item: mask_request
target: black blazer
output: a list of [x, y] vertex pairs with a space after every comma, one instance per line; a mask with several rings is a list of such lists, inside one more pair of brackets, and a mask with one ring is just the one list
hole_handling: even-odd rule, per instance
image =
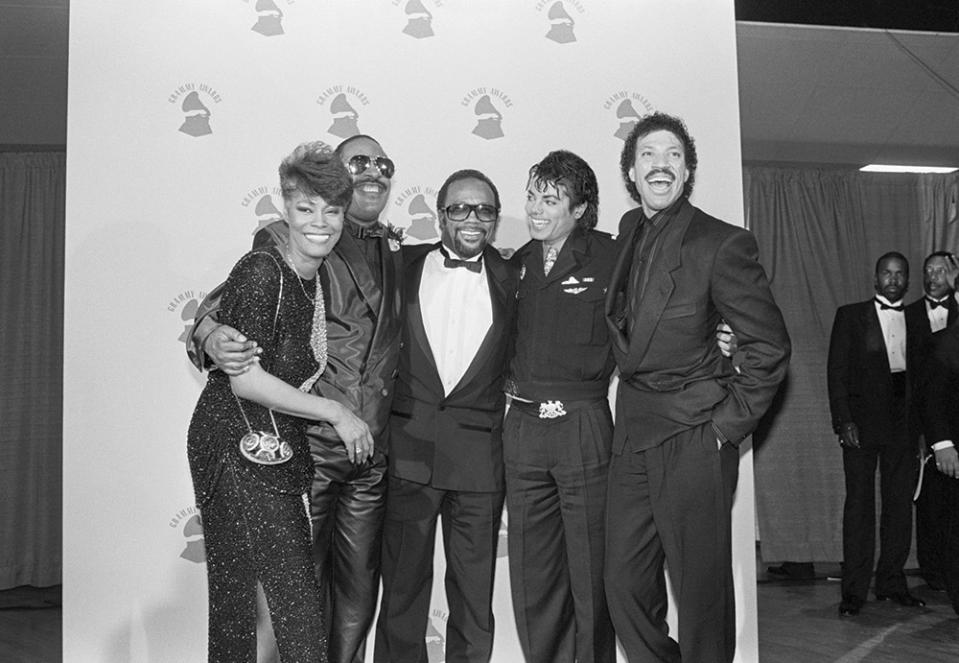
[[[614, 352], [624, 382], [619, 389], [617, 413], [625, 416], [627, 426], [636, 432], [629, 439], [634, 448], [638, 439], [646, 448], [689, 428], [711, 422], [721, 440], [737, 444], [753, 431], [774, 397], [786, 373], [791, 347], [785, 324], [758, 259], [758, 250], [753, 234], [709, 216], [684, 200], [661, 233], [659, 248], [652, 260], [644, 295], [636, 313], [631, 335], [627, 338], [625, 293], [633, 256], [633, 238], [645, 216], [640, 208], [626, 213], [620, 223], [620, 251], [606, 298], [606, 314]], [[714, 341], [715, 327], [723, 318], [737, 333], [742, 361], [739, 374], [721, 354]], [[622, 448], [621, 435], [617, 432], [614, 449]]]
[[[833, 430], [838, 433], [843, 423], [853, 422], [857, 425], [861, 444], [865, 447], [904, 442], [893, 435], [897, 428], [891, 404], [894, 398], [893, 386], [885, 343], [873, 298], [865, 301], [840, 307], [836, 313], [831, 334], [827, 365], [827, 379]], [[909, 337], [915, 333], [911, 328], [912, 324], [907, 316], [906, 321], [907, 349], [907, 370]], [[911, 371], [906, 370], [906, 399], [909, 400]]]
[[922, 406], [925, 439], [928, 446], [941, 441], [948, 439], [959, 445], [959, 325], [955, 324], [934, 335], [931, 343], [928, 376], [928, 388]]
[[487, 247], [483, 253], [484, 272], [487, 276], [492, 307], [492, 325], [464, 376], [449, 395], [445, 395], [424, 327], [419, 301], [419, 291], [424, 262], [428, 253], [439, 245], [404, 247], [406, 262], [405, 304], [406, 308], [399, 373], [391, 418], [390, 471], [397, 477], [442, 489], [472, 491], [498, 491], [503, 487], [502, 426], [505, 398], [503, 391], [508, 357], [508, 333], [513, 321], [519, 270], [501, 257], [495, 248]]

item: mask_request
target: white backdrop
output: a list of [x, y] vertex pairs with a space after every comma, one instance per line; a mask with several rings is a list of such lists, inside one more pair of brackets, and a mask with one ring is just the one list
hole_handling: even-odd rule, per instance
[[[202, 539], [185, 457], [186, 427], [204, 378], [186, 363], [183, 341], [198, 302], [248, 247], [256, 228], [277, 216], [276, 166], [297, 143], [314, 138], [334, 144], [356, 130], [376, 136], [398, 165], [386, 220], [406, 229], [415, 242], [436, 239], [435, 190], [451, 171], [469, 166], [487, 172], [501, 189], [505, 213], [496, 244], [517, 247], [526, 239], [522, 208], [527, 168], [552, 149], [567, 148], [589, 160], [600, 178], [600, 228], [614, 232], [620, 215], [632, 205], [619, 178], [618, 159], [627, 125], [653, 108], [682, 115], [696, 140], [701, 161], [693, 201], [717, 217], [743, 224], [733, 0], [285, 0], [71, 0], [64, 399], [64, 659], [73, 662], [120, 663], [201, 661], [205, 656], [206, 597]], [[749, 450], [743, 456], [734, 528], [740, 662], [757, 660], [752, 462]], [[506, 557], [500, 557], [496, 590], [498, 626], [494, 661], [521, 661], [510, 611]], [[432, 663], [442, 662], [445, 606], [438, 591], [432, 617]]]

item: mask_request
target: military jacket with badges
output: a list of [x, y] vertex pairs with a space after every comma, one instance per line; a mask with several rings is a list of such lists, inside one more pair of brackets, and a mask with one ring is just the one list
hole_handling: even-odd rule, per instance
[[617, 244], [609, 234], [594, 230], [586, 231], [577, 226], [565, 241], [549, 274], [544, 275], [544, 254], [541, 240], [532, 240], [518, 250], [511, 259], [520, 266], [514, 354], [510, 367], [510, 389], [517, 395], [533, 401], [556, 399], [586, 399], [605, 395], [614, 364], [604, 313], [604, 299], [617, 253]]

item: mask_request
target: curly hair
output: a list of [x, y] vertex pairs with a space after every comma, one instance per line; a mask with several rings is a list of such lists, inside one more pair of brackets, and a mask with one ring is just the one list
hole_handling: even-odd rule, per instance
[[636, 145], [639, 139], [655, 131], [664, 130], [673, 134], [683, 143], [686, 168], [689, 174], [683, 190], [683, 196], [687, 198], [691, 195], [694, 183], [698, 159], [694, 140], [690, 135], [682, 119], [662, 112], [656, 111], [641, 118], [627, 137], [621, 154], [620, 163], [621, 174], [627, 190], [631, 197], [637, 202], [642, 203], [641, 197], [635, 183], [629, 178], [629, 170], [635, 166]]
[[328, 145], [320, 141], [299, 144], [291, 154], [284, 158], [279, 167], [280, 185], [284, 199], [289, 199], [294, 192], [298, 191], [308, 196], [319, 196], [329, 204], [346, 207], [352, 198], [352, 181], [346, 168]]
[[532, 166], [529, 171], [529, 180], [540, 192], [548, 186], [553, 186], [558, 190], [562, 188], [570, 200], [570, 210], [582, 204], [586, 205], [585, 212], [577, 219], [577, 223], [583, 230], [589, 230], [595, 227], [598, 221], [599, 196], [597, 179], [594, 172], [587, 162], [577, 155], [567, 150], [556, 150], [551, 152], [538, 163]]

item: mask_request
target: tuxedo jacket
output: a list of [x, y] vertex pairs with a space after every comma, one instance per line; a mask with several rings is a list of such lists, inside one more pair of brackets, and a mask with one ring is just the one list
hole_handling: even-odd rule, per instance
[[[380, 238], [382, 283], [377, 283], [358, 242], [345, 229], [338, 242], [321, 266], [319, 274], [325, 297], [328, 365], [311, 390], [316, 394], [342, 403], [370, 426], [378, 450], [388, 451], [388, 421], [401, 339], [403, 258], [397, 246], [395, 251], [386, 237]], [[254, 240], [254, 249], [274, 243], [285, 247], [288, 231], [285, 222], [276, 222], [258, 233]], [[217, 286], [198, 308], [196, 323], [218, 310], [221, 286]], [[335, 442], [340, 440], [333, 427], [326, 422], [316, 422], [308, 428], [308, 435]], [[191, 336], [187, 350], [194, 363], [202, 369], [204, 361], [200, 340]]]
[[498, 491], [503, 487], [502, 427], [505, 399], [503, 391], [508, 357], [508, 334], [513, 321], [519, 270], [504, 260], [494, 248], [488, 246], [483, 253], [483, 272], [487, 278], [492, 309], [492, 324], [463, 377], [447, 396], [444, 390], [425, 329], [419, 299], [419, 290], [426, 256], [439, 244], [406, 247], [405, 316], [399, 376], [392, 408], [390, 470], [393, 476], [445, 490], [478, 491]]
[[954, 324], [935, 334], [931, 343], [928, 368], [928, 381], [926, 395], [922, 402], [923, 428], [926, 442], [928, 446], [947, 439], [959, 446], [959, 324]]
[[[661, 232], [658, 249], [652, 257], [642, 298], [633, 313], [632, 333], [627, 335], [626, 296], [634, 250], [634, 237], [645, 217], [641, 209], [633, 209], [622, 217], [619, 233], [620, 251], [606, 298], [606, 318], [622, 380], [617, 398], [617, 416], [625, 418], [626, 427], [617, 426], [613, 451], [621, 451], [627, 434], [633, 451], [651, 447], [678, 433], [711, 422], [719, 439], [736, 444], [753, 431], [771, 402], [787, 370], [791, 347], [784, 320], [773, 298], [765, 273], [758, 261], [758, 249], [752, 233], [709, 216], [683, 199]], [[722, 318], [736, 331], [742, 360], [739, 374], [728, 359], [723, 357], [714, 340], [715, 328]]]
[[[899, 428], [894, 420], [894, 412], [891, 406], [895, 398], [885, 342], [873, 298], [862, 302], [841, 306], [836, 313], [831, 333], [827, 364], [827, 379], [833, 430], [839, 433], [843, 423], [854, 422], [859, 430], [860, 443], [864, 446], [874, 446], [906, 443], [905, 439], [898, 439], [895, 433]], [[908, 403], [912, 389], [911, 380], [913, 371], [909, 369], [909, 339], [915, 332], [915, 318], [906, 316], [907, 365], [906, 378], [906, 398]]]
[[[915, 437], [922, 433], [922, 405], [928, 384], [929, 374], [929, 364], [933, 347], [933, 339], [944, 331], [933, 334], [929, 319], [924, 296], [905, 307], [907, 330], [907, 369], [910, 375], [911, 395], [910, 426]], [[951, 291], [947, 303], [949, 323], [954, 322], [959, 308]]]

